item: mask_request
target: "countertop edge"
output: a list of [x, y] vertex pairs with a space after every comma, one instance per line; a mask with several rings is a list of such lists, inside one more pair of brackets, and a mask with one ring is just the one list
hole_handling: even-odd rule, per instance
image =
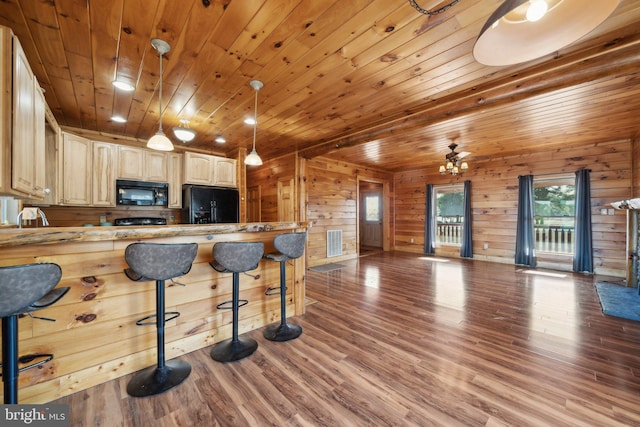
[[307, 222], [271, 222], [269, 223], [244, 223], [195, 225], [187, 224], [151, 226], [120, 226], [98, 227], [47, 227], [0, 230], [0, 247], [9, 247], [29, 245], [75, 242], [104, 241], [113, 240], [126, 240], [169, 237], [185, 235], [197, 235], [220, 234], [244, 232], [262, 232], [297, 229], [307, 229]]

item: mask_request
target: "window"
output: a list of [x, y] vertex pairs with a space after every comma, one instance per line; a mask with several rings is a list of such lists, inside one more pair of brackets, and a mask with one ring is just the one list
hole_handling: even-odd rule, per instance
[[534, 179], [534, 230], [536, 246], [536, 251], [564, 254], [573, 254], [574, 250], [575, 202], [575, 179], [569, 176], [560, 178], [548, 179]]
[[443, 244], [460, 246], [462, 242], [462, 229], [464, 213], [464, 187], [461, 185], [450, 186], [434, 187], [434, 193], [436, 212], [436, 244]]
[[380, 197], [377, 195], [369, 195], [365, 197], [365, 221], [379, 222], [381, 217], [380, 210]]

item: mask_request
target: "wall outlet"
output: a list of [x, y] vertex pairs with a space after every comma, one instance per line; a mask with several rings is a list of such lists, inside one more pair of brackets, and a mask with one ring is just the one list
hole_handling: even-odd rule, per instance
[[488, 242], [484, 242], [483, 247], [484, 250], [487, 250], [489, 248], [489, 244]]
[[608, 209], [608, 215], [614, 215], [615, 212], [613, 208], [609, 208], [611, 209]]
[[106, 216], [102, 215], [101, 217], [100, 215], [99, 221], [100, 223], [104, 223], [108, 221], [106, 221]]
[[410, 238], [410, 243], [414, 243], [414, 238]]
[[600, 215], [607, 215], [608, 213], [607, 214], [607, 209], [605, 208], [601, 208], [600, 211]]
[[170, 215], [169, 217], [169, 221], [172, 222], [176, 221], [175, 220], [175, 219], [174, 215]]

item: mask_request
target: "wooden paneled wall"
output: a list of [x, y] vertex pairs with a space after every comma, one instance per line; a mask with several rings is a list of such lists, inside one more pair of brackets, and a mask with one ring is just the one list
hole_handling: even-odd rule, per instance
[[[267, 161], [260, 167], [246, 167], [247, 182], [246, 183], [248, 191], [256, 187], [260, 187], [260, 196], [261, 214], [260, 221], [265, 222], [279, 222], [278, 213], [279, 193], [278, 195], [279, 182], [289, 184], [292, 180], [296, 184], [297, 164], [298, 160], [297, 155], [293, 154], [269, 161]], [[297, 207], [300, 205], [296, 203], [294, 207], [293, 220], [300, 220], [300, 216]], [[296, 190], [293, 194], [298, 194]]]
[[[600, 215], [600, 207], [609, 208], [611, 202], [632, 197], [632, 155], [634, 151], [630, 140], [568, 146], [550, 151], [532, 149], [529, 153], [515, 156], [474, 161], [470, 158], [470, 171], [462, 177], [441, 176], [436, 169], [419, 170], [396, 174], [395, 179], [396, 205], [396, 249], [422, 253], [424, 242], [425, 194], [427, 182], [438, 185], [460, 183], [467, 179], [472, 181], [473, 246], [474, 259], [513, 264], [514, 258], [517, 214], [518, 176], [528, 174], [540, 176], [564, 173], [571, 174], [583, 167], [591, 170], [591, 206], [595, 273], [621, 276], [626, 276], [626, 216], [624, 211], [615, 211], [613, 215]], [[541, 266], [547, 265], [559, 268], [568, 268], [572, 259], [550, 258], [540, 257]], [[438, 255], [458, 256], [458, 248], [441, 247], [436, 249]], [[488, 243], [488, 249], [483, 249], [483, 243]], [[415, 243], [409, 243], [412, 237]]]
[[640, 137], [636, 137], [632, 141], [632, 178], [633, 186], [632, 197], [636, 198], [640, 196]]

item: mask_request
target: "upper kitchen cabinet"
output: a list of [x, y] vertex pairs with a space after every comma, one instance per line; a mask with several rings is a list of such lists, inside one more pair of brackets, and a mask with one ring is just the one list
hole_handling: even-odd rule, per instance
[[142, 181], [149, 181], [168, 182], [168, 158], [167, 153], [148, 150], [140, 148], [127, 146], [118, 146], [117, 155], [118, 159], [117, 164], [117, 178]]
[[184, 181], [188, 184], [233, 187], [237, 187], [236, 174], [236, 160], [227, 158], [191, 152], [184, 152]]
[[87, 206], [115, 206], [115, 159], [116, 145], [87, 139], [76, 135], [65, 133], [63, 137], [61, 160], [61, 174], [60, 203], [64, 205]]
[[43, 199], [45, 195], [45, 114], [46, 104], [40, 87], [30, 67], [19, 41], [7, 27], [0, 27], [0, 55], [1, 59], [0, 72], [0, 131], [2, 147], [0, 158], [2, 170], [0, 177], [0, 193], [17, 197], [27, 197], [33, 199]]

